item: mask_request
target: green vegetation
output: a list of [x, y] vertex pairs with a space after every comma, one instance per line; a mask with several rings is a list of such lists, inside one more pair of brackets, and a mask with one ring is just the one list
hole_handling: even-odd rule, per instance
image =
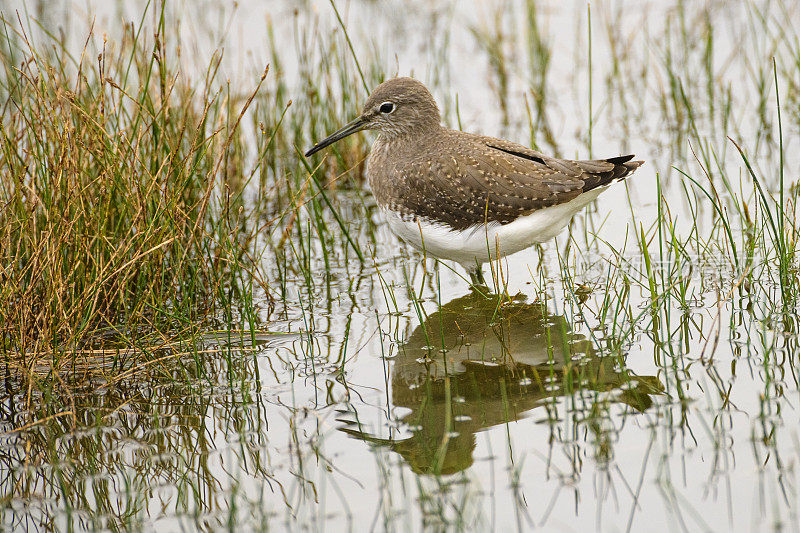
[[[540, 2], [485, 4], [475, 16], [446, 1], [390, 32], [368, 2], [277, 9], [247, 42], [262, 52], [233, 59], [216, 50], [205, 65], [197, 49], [205, 23], [171, 5], [148, 5], [117, 33], [69, 35], [41, 14], [4, 12], [0, 32], [0, 352], [4, 380], [0, 414], [0, 529], [334, 529], [440, 530], [573, 526], [584, 529], [718, 529], [797, 528], [798, 301], [797, 220], [800, 168], [800, 7], [781, 1], [702, 5], [686, 2], [644, 9], [635, 2], [559, 8]], [[556, 240], [491, 265], [491, 295], [469, 292], [464, 273], [400, 246], [379, 218], [363, 177], [370, 134], [354, 136], [307, 160], [302, 150], [356, 115], [370, 87], [398, 72], [424, 78], [434, 91], [449, 125], [505, 136], [569, 158], [634, 152], [647, 162], [630, 181], [609, 190]], [[420, 54], [413, 65], [384, 46], [383, 41]], [[239, 36], [208, 30], [210, 42], [232, 43]], [[236, 9], [220, 7], [219, 19], [235, 28]]]
[[119, 43], [97, 54], [85, 47], [77, 58], [54, 40], [36, 46], [24, 29], [5, 21], [2, 51], [4, 112], [0, 166], [2, 278], [0, 282], [0, 316], [3, 356], [8, 364], [24, 374], [49, 361], [53, 370], [91, 370], [93, 348], [127, 347], [141, 349], [169, 344], [176, 335], [188, 335], [205, 316], [247, 301], [254, 279], [253, 260], [237, 240], [258, 230], [241, 218], [244, 153], [239, 121], [251, 102], [216, 86], [217, 60], [198, 86], [177, 75], [162, 10], [153, 46], [146, 46], [141, 31], [127, 27]]

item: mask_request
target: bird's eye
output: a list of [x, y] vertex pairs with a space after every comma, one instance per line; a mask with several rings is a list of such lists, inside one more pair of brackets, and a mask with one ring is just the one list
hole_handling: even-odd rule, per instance
[[393, 112], [395, 108], [394, 104], [391, 102], [386, 102], [380, 105], [380, 112], [385, 114], [389, 114]]

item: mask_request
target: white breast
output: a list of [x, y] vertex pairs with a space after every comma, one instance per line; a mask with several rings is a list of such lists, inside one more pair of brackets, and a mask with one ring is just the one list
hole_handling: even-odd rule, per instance
[[382, 210], [393, 233], [409, 244], [437, 258], [453, 260], [460, 263], [466, 268], [515, 253], [537, 243], [544, 242], [556, 236], [569, 222], [574, 215], [597, 197], [606, 187], [601, 187], [582, 194], [569, 202], [541, 209], [503, 225], [495, 222], [474, 226], [464, 230], [455, 230], [441, 223], [418, 217], [402, 217], [399, 213], [389, 210]]

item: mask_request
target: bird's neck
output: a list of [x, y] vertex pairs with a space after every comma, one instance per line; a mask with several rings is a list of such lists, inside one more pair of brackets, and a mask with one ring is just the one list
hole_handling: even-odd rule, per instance
[[429, 124], [417, 124], [414, 128], [406, 130], [405, 129], [389, 131], [381, 131], [376, 141], [384, 145], [411, 146], [420, 144], [421, 141], [434, 137], [441, 133], [443, 127], [437, 122], [432, 122]]
[[431, 145], [428, 140], [429, 135], [435, 135], [435, 130], [425, 129], [408, 134], [396, 134], [381, 131], [371, 147], [367, 162], [366, 172], [369, 184], [379, 206], [383, 208], [392, 206], [405, 187], [404, 182], [408, 177], [403, 170], [397, 168], [397, 161], [413, 161], [425, 156], [426, 147]]

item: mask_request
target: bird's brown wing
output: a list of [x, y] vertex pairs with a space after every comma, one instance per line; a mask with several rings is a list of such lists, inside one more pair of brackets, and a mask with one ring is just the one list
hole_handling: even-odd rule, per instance
[[453, 140], [444, 136], [423, 154], [403, 159], [402, 168], [395, 169], [402, 177], [401, 205], [393, 207], [407, 214], [421, 215], [457, 229], [463, 229], [489, 222], [505, 224], [536, 210], [570, 201], [585, 192], [624, 177], [637, 168], [642, 162], [631, 162], [633, 155], [603, 160], [575, 161], [552, 158], [526, 147], [499, 139], [455, 132], [448, 132], [458, 138]]
[[539, 163], [568, 177], [579, 179], [584, 182], [582, 192], [585, 192], [597, 187], [606, 185], [615, 180], [624, 178], [642, 165], [644, 161], [632, 161], [634, 154], [597, 160], [569, 160], [550, 157], [534, 150], [505, 140], [488, 137], [479, 137], [480, 141], [488, 147], [503, 151], [511, 155], [531, 160]]

